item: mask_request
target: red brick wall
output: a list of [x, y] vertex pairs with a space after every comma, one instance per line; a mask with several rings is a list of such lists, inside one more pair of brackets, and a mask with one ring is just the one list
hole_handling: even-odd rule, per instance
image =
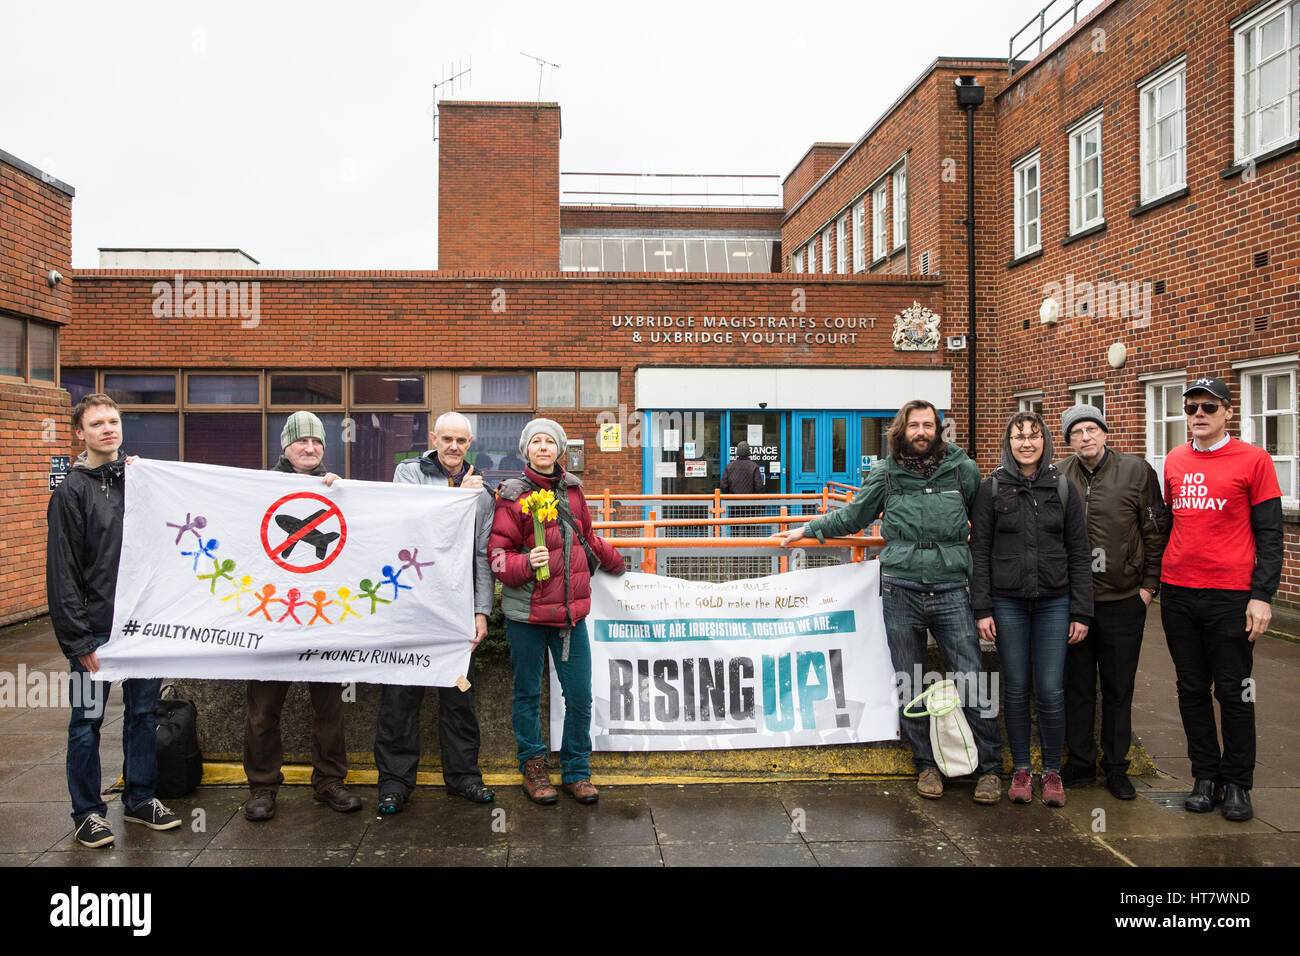
[[44, 580], [46, 533], [46, 510], [50, 496], [48, 478], [51, 456], [66, 454], [71, 440], [69, 398], [64, 390], [44, 385], [6, 383], [0, 386], [0, 444], [4, 449], [6, 493], [0, 499], [0, 553], [5, 556], [0, 568], [0, 626], [45, 613], [47, 606]]
[[46, 280], [50, 271], [57, 270], [67, 278], [71, 272], [71, 194], [0, 158], [0, 270], [0, 310], [62, 324], [69, 320], [71, 291], [68, 279], [52, 289]]
[[557, 104], [452, 102], [439, 103], [439, 209], [438, 214], [439, 268], [443, 270], [500, 271], [529, 270], [555, 271], [559, 262], [559, 162], [560, 110]]
[[854, 144], [846, 143], [814, 143], [783, 181], [782, 191], [784, 208], [788, 210], [806, 194], [818, 181], [821, 177]]
[[[429, 273], [299, 273], [264, 271], [241, 273], [186, 273], [186, 280], [260, 281], [260, 321], [256, 328], [242, 328], [239, 319], [154, 318], [152, 284], [171, 277], [139, 271], [79, 271], [76, 321], [63, 340], [64, 365], [105, 367], [105, 355], [119, 368], [432, 368], [482, 371], [551, 368], [618, 369], [621, 404], [635, 410], [634, 379], [638, 366], [729, 367], [747, 366], [944, 367], [949, 358], [939, 353], [900, 353], [891, 347], [892, 315], [916, 302], [938, 308], [942, 286], [938, 280], [844, 279], [776, 275], [750, 278], [668, 279], [637, 276], [556, 274], [481, 281]], [[613, 327], [612, 315], [699, 316], [694, 331], [703, 331], [703, 316], [791, 316], [795, 288], [803, 289], [807, 316], [818, 321], [817, 329], [801, 331], [793, 343], [749, 345], [735, 329], [732, 344], [665, 343], [652, 341], [657, 330]], [[601, 454], [597, 444], [597, 409], [546, 410], [546, 414], [563, 424], [571, 437], [588, 439], [585, 481], [592, 489], [641, 492], [641, 449]], [[857, 341], [833, 345], [804, 343], [803, 334], [826, 331], [821, 320], [835, 316], [876, 317], [876, 328], [856, 331]], [[727, 397], [719, 395], [717, 407], [727, 407]]]
[[680, 207], [610, 207], [564, 206], [560, 210], [561, 229], [627, 229], [666, 230], [674, 229], [743, 231], [748, 230], [777, 232], [781, 229], [783, 212], [780, 208], [755, 208], [751, 209]]

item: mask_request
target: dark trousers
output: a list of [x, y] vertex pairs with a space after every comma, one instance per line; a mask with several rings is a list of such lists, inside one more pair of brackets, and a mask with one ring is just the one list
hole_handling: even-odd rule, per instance
[[[1176, 669], [1178, 701], [1194, 777], [1251, 788], [1256, 755], [1254, 689], [1250, 681], [1254, 644], [1247, 639], [1245, 612], [1251, 592], [1184, 588], [1167, 585], [1162, 589], [1161, 616], [1168, 646]], [[1222, 748], [1221, 752], [1210, 687], [1220, 706], [1222, 721]]]
[[[247, 715], [243, 753], [244, 769], [251, 789], [277, 789], [284, 779], [281, 772], [284, 756], [280, 719], [290, 682], [250, 680], [247, 685]], [[318, 792], [331, 783], [343, 780], [347, 773], [347, 760], [344, 729], [344, 707], [341, 683], [308, 682], [313, 712], [310, 747], [313, 770], [311, 783]]]
[[1098, 683], [1101, 691], [1101, 762], [1103, 773], [1127, 772], [1132, 732], [1131, 710], [1147, 608], [1140, 594], [1119, 600], [1095, 602], [1091, 627], [1084, 641], [1069, 646], [1066, 657], [1065, 682], [1066, 738], [1072, 772], [1084, 774], [1095, 769], [1097, 761], [1097, 739], [1094, 735]]
[[[379, 795], [395, 793], [408, 798], [416, 786], [418, 764], [421, 752], [420, 711], [426, 688], [422, 686], [383, 685], [381, 692], [374, 749]], [[473, 689], [462, 691], [456, 687], [437, 688], [439, 704], [438, 729], [444, 782], [449, 789], [462, 790], [475, 783], [482, 783], [482, 775], [478, 765], [480, 734], [474, 704]], [[473, 682], [474, 663], [472, 655], [466, 674], [467, 681]]]

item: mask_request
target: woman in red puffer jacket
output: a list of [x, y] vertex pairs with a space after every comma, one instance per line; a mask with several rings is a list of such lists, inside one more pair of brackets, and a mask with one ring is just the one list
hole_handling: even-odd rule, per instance
[[[534, 419], [524, 428], [518, 448], [528, 463], [521, 477], [506, 480], [499, 485], [489, 550], [492, 570], [503, 586], [503, 607], [514, 675], [512, 720], [524, 790], [533, 802], [553, 805], [559, 797], [550, 782], [539, 718], [541, 684], [548, 647], [563, 692], [565, 713], [561, 753], [562, 787], [580, 803], [595, 803], [599, 794], [590, 781], [591, 659], [585, 620], [590, 608], [592, 561], [610, 573], [621, 574], [624, 568], [621, 556], [606, 540], [594, 534], [580, 479], [564, 471], [560, 463], [568, 440], [561, 425], [548, 419]], [[539, 489], [554, 493], [557, 517], [544, 522], [544, 542], [534, 541], [534, 518], [522, 511], [522, 500]], [[538, 570], [546, 567], [550, 577], [537, 581]]]

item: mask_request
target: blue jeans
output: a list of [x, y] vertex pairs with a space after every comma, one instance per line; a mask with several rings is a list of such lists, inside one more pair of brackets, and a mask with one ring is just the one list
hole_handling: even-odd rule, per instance
[[[978, 638], [966, 587], [937, 591], [915, 590], [886, 582], [882, 584], [883, 611], [890, 653], [897, 677], [906, 677], [901, 686], [910, 688], [912, 698], [924, 690], [917, 676], [923, 673], [928, 630], [933, 635], [942, 652], [949, 674], [965, 692], [963, 709], [974, 736], [979, 758], [978, 775], [1001, 774], [1001, 740], [995, 716], [981, 712], [974, 690], [988, 678], [983, 672]], [[907, 717], [903, 712], [911, 697], [900, 700], [900, 724], [904, 738], [912, 749], [916, 770], [937, 769], [929, 738], [929, 717]]]
[[[70, 664], [74, 679], [74, 690], [69, 724], [66, 770], [74, 823], [78, 824], [91, 813], [105, 815], [108, 810], [101, 796], [100, 731], [112, 684], [93, 679], [76, 658]], [[134, 809], [154, 798], [157, 775], [156, 734], [156, 708], [162, 681], [154, 679], [124, 679], [123, 748], [124, 752], [123, 773], [125, 784], [122, 801], [124, 807]]]
[[993, 617], [997, 632], [996, 641], [1001, 661], [1001, 678], [1004, 696], [1004, 717], [1015, 769], [1030, 768], [1030, 702], [1031, 690], [1037, 706], [1039, 732], [1044, 772], [1060, 771], [1065, 731], [1064, 674], [1069, 632], [1069, 595], [1053, 598], [1026, 599], [993, 597]]
[[[564, 717], [561, 756], [562, 782], [567, 783], [590, 778], [589, 756], [592, 748], [590, 731], [592, 706], [590, 649], [585, 622], [580, 622], [570, 630], [568, 661], [563, 660], [564, 629], [556, 627], [507, 620], [506, 627], [514, 678], [512, 720], [520, 771], [528, 760], [548, 756], [548, 748], [544, 742], [539, 720], [540, 698], [546, 655], [549, 648], [564, 699]], [[551, 700], [551, 708], [557, 707], [557, 701]]]

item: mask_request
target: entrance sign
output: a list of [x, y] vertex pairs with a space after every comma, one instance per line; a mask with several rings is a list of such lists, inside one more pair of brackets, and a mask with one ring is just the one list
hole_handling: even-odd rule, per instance
[[[792, 572], [775, 576], [716, 584], [630, 572], [616, 578], [599, 573], [592, 579], [592, 609], [587, 621], [592, 656], [593, 744], [596, 751], [702, 750], [799, 746], [899, 739], [894, 675], [885, 636], [879, 585], [879, 563], [873, 561]], [[563, 724], [563, 695], [551, 669], [551, 745], [558, 750]]]
[[99, 650], [100, 678], [159, 677], [367, 682], [451, 686], [466, 672], [474, 632], [471, 581], [477, 491], [430, 486], [339, 480], [328, 488], [316, 477], [204, 465], [140, 460], [128, 465], [123, 540], [110, 641]]

